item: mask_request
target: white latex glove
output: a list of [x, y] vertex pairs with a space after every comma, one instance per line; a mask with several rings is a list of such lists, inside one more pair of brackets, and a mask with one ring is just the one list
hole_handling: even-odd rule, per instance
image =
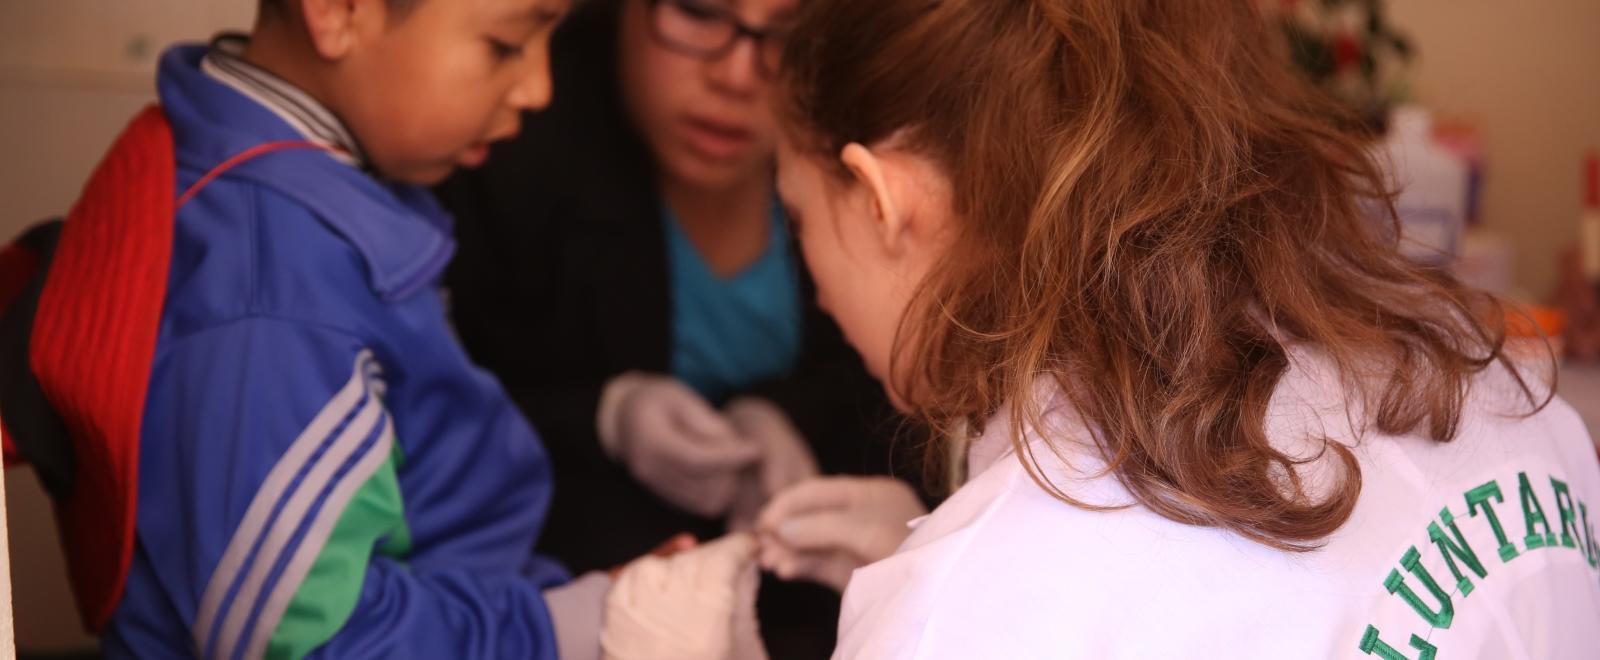
[[670, 377], [630, 373], [614, 377], [603, 390], [597, 416], [597, 432], [607, 454], [624, 463], [635, 478], [664, 500], [687, 511], [707, 518], [724, 515], [734, 500], [742, 472], [761, 458], [761, 448], [742, 439], [727, 419], [684, 384]]
[[759, 576], [754, 563], [755, 539], [749, 534], [741, 532], [669, 557], [645, 557], [625, 566], [609, 593], [600, 640], [603, 657], [609, 660], [767, 660], [757, 629], [755, 603]]
[[729, 529], [739, 531], [751, 529], [762, 508], [776, 494], [793, 485], [819, 475], [818, 466], [810, 447], [782, 409], [768, 400], [755, 397], [737, 398], [725, 407], [725, 414], [739, 434], [747, 441], [761, 448], [761, 457], [755, 466], [747, 471], [740, 481], [728, 520]]
[[854, 569], [889, 557], [911, 533], [907, 523], [928, 513], [913, 490], [903, 482], [887, 477], [827, 477], [806, 481], [777, 495], [758, 518], [757, 527], [763, 541], [759, 559], [762, 566], [785, 580], [803, 579], [823, 584], [843, 592]]

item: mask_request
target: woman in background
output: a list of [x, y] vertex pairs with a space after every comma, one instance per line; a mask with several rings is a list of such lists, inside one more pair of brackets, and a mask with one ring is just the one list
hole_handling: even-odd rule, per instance
[[[497, 374], [528, 415], [549, 448], [558, 484], [541, 550], [565, 561], [574, 572], [611, 566], [641, 554], [681, 530], [707, 539], [721, 534], [726, 524], [747, 525], [771, 493], [815, 473], [886, 473], [891, 409], [830, 320], [821, 313], [795, 253], [772, 186], [775, 127], [767, 96], [796, 0], [594, 0], [571, 15], [552, 46], [555, 94], [548, 112], [528, 116], [518, 139], [495, 148], [486, 167], [448, 182], [440, 194], [458, 218], [459, 250], [447, 280], [456, 327], [471, 356]], [[761, 591], [762, 630], [775, 657], [820, 657], [831, 648], [839, 596], [816, 585], [767, 584]]]

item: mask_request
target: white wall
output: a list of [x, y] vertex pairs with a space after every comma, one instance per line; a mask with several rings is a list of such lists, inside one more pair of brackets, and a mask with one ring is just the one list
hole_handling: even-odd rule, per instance
[[245, 27], [254, 10], [253, 0], [6, 0], [0, 4], [0, 68], [16, 75], [47, 73], [49, 81], [57, 81], [66, 76], [102, 81], [119, 78], [142, 84], [162, 45], [180, 40], [203, 39], [220, 26]]
[[4, 239], [40, 217], [65, 212], [106, 145], [141, 106], [153, 100], [153, 70], [162, 44], [184, 40], [202, 40], [218, 29], [247, 27], [254, 9], [254, 0], [0, 0], [0, 155], [0, 236]]
[[1581, 204], [1580, 163], [1585, 148], [1600, 148], [1600, 0], [1389, 0], [1390, 19], [1412, 36], [1421, 58], [1416, 71], [1416, 91], [1421, 101], [1444, 115], [1470, 119], [1480, 124], [1486, 143], [1488, 169], [1483, 210], [1484, 224], [1511, 241], [1515, 251], [1517, 284], [1536, 295], [1546, 295], [1553, 284], [1556, 254], [1575, 240]]

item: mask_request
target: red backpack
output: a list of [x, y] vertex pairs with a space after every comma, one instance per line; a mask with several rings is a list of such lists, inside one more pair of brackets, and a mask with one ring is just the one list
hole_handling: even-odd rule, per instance
[[135, 544], [140, 430], [168, 279], [176, 211], [203, 187], [234, 166], [265, 153], [292, 148], [324, 148], [308, 142], [277, 142], [258, 145], [224, 162], [175, 199], [176, 163], [172, 128], [159, 106], [148, 107], [130, 123], [98, 166], [66, 220], [39, 225], [0, 252], [0, 422], [6, 466], [26, 461], [34, 466], [53, 499], [74, 593], [84, 625], [93, 632], [104, 626], [122, 596]]

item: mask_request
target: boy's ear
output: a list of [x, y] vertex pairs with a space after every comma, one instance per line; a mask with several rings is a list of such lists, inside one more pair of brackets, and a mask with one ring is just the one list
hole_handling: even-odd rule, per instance
[[328, 60], [339, 60], [345, 58], [361, 41], [362, 37], [382, 30], [386, 18], [386, 0], [293, 0], [299, 4], [308, 38], [321, 57]]

